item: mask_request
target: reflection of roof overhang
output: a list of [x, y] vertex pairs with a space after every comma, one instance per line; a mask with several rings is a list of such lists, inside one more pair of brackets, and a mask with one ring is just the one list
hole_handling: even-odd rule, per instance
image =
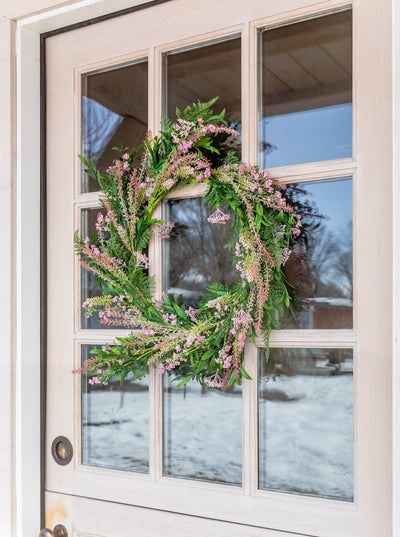
[[329, 308], [352, 308], [353, 304], [352, 299], [348, 298], [343, 298], [321, 297], [316, 297], [308, 299], [310, 306], [322, 307]]

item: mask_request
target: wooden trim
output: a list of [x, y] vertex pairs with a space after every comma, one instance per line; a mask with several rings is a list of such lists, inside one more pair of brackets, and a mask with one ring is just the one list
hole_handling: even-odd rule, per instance
[[199, 197], [203, 196], [206, 192], [208, 188], [207, 184], [202, 183], [197, 185], [192, 185], [190, 184], [180, 189], [175, 190], [169, 193], [165, 197], [165, 199], [173, 200], [176, 199], [183, 199]]
[[[157, 370], [150, 366], [149, 371], [149, 461], [150, 480], [155, 481], [161, 478], [162, 474], [163, 441], [162, 424], [163, 417], [162, 406], [162, 379]], [[149, 58], [149, 117], [148, 122], [149, 126], [149, 130], [155, 133], [159, 131], [161, 126], [161, 103], [162, 81], [162, 60], [161, 55], [154, 46], [150, 51]], [[155, 277], [155, 297], [161, 300], [162, 292], [162, 239], [154, 232], [149, 244], [150, 275]], [[153, 213], [153, 217], [157, 219], [161, 219], [162, 213], [162, 208], [160, 204]]]
[[46, 101], [46, 42], [42, 35], [40, 41], [40, 389], [40, 416], [41, 458], [40, 503], [40, 521], [41, 527], [44, 527], [45, 514], [45, 471], [47, 452], [46, 445], [46, 420], [47, 398], [47, 215], [47, 194], [46, 137], [47, 120]]
[[252, 380], [243, 379], [242, 384], [242, 394], [243, 418], [242, 422], [243, 434], [243, 444], [242, 448], [243, 458], [243, 492], [247, 495], [253, 495], [258, 490], [258, 377], [258, 357], [257, 348], [247, 339], [245, 347], [245, 357], [243, 365]]
[[[290, 346], [297, 347], [318, 347], [322, 346], [327, 347], [338, 348], [352, 346], [356, 344], [358, 340], [357, 333], [353, 330], [307, 330], [272, 330], [270, 338], [270, 347], [286, 347]], [[262, 338], [256, 338], [256, 347], [265, 347]]]
[[281, 167], [269, 168], [269, 170], [273, 178], [284, 183], [290, 183], [294, 182], [298, 183], [316, 180], [332, 179], [348, 177], [353, 175], [357, 169], [358, 165], [354, 160], [350, 158], [345, 159], [329, 160], [321, 162], [315, 162]]
[[[74, 398], [73, 402], [74, 408], [74, 437], [71, 441], [75, 448], [73, 460], [74, 469], [77, 470], [82, 465], [81, 461], [82, 457], [82, 431], [81, 427], [82, 423], [82, 406], [81, 379], [81, 375], [74, 375]], [[73, 345], [74, 351], [74, 368], [77, 369], [81, 367], [81, 359], [82, 345], [87, 344], [86, 342], [82, 342], [75, 340]]]
[[109, 13], [82, 21], [45, 32], [41, 35], [44, 39], [67, 32], [81, 28], [89, 26], [125, 15], [138, 11], [139, 11], [155, 6], [172, 1], [173, 0], [153, 0], [131, 7], [116, 11], [113, 11]]
[[156, 47], [157, 53], [164, 55], [167, 53], [178, 53], [195, 48], [201, 48], [206, 46], [233, 39], [240, 38], [243, 27], [243, 25], [233, 25], [209, 32], [193, 35], [189, 37], [166, 43]]
[[149, 53], [149, 49], [142, 49], [134, 52], [100, 60], [81, 65], [75, 69], [76, 76], [80, 77], [83, 75], [91, 75], [100, 73], [105, 71], [112, 70], [148, 61]]
[[251, 22], [254, 29], [261, 30], [290, 25], [297, 22], [318, 18], [322, 16], [351, 9], [353, 4], [353, 1], [333, 0], [327, 0], [295, 9], [291, 9], [277, 14], [259, 18]]

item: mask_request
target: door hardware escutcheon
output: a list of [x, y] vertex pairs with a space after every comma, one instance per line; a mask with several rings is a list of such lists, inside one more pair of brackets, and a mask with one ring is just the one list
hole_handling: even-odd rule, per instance
[[71, 443], [67, 438], [63, 436], [59, 436], [54, 439], [52, 443], [51, 450], [52, 455], [56, 463], [60, 465], [66, 465], [72, 460], [73, 454], [73, 448]]
[[54, 528], [54, 530], [48, 529], [49, 528], [44, 528], [40, 531], [39, 536], [40, 537], [68, 537], [68, 532], [66, 527], [62, 524], [57, 524]]

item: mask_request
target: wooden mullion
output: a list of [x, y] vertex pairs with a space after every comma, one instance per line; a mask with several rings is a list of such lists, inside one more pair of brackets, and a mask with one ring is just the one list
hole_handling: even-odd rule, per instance
[[[149, 375], [149, 464], [150, 478], [154, 481], [158, 480], [162, 475], [162, 413], [162, 380], [156, 369], [150, 366]], [[162, 79], [162, 54], [156, 48], [152, 48], [149, 55], [148, 65], [149, 67], [149, 130], [156, 134], [160, 129], [161, 125]], [[149, 257], [150, 265], [149, 274], [155, 277], [155, 297], [161, 300], [162, 292], [162, 239], [153, 233], [149, 246]], [[153, 213], [153, 217], [157, 219], [161, 219], [162, 213], [160, 204]]]
[[242, 455], [243, 465], [242, 470], [243, 490], [246, 495], [250, 495], [256, 491], [258, 487], [258, 402], [257, 361], [258, 351], [255, 345], [248, 339], [245, 346], [245, 356], [243, 365], [252, 380], [243, 379], [242, 386], [242, 396], [243, 434]]

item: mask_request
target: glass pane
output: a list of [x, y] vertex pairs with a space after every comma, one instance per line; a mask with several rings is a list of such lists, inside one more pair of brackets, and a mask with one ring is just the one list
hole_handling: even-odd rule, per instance
[[[211, 224], [206, 220], [214, 211], [207, 204], [203, 204], [202, 198], [189, 198], [191, 199], [165, 201], [163, 207], [163, 218], [165, 222], [174, 222], [174, 227], [169, 239], [163, 240], [163, 289], [171, 299], [176, 295], [178, 303], [190, 306], [197, 307], [201, 299], [201, 295], [207, 292], [207, 285], [215, 281], [223, 284], [230, 285], [238, 278], [233, 263], [233, 254], [231, 250], [224, 247], [233, 240], [234, 233], [230, 231], [230, 225]], [[231, 222], [233, 222], [233, 212], [224, 209], [225, 213], [231, 215]]]
[[[164, 65], [166, 86], [164, 89], [165, 101], [164, 109], [166, 116], [174, 120], [176, 107], [182, 110], [198, 100], [206, 102], [218, 96], [218, 100], [214, 107], [215, 112], [226, 110], [226, 119], [229, 125], [240, 131], [241, 125], [241, 38], [236, 38], [183, 51], [172, 52], [165, 55]], [[231, 136], [227, 137], [219, 136], [219, 146], [222, 157], [228, 150], [234, 150], [240, 155], [240, 136]], [[211, 153], [212, 161], [219, 163], [215, 156]]]
[[276, 349], [270, 350], [269, 362], [265, 363], [265, 350], [259, 350], [259, 488], [264, 489], [352, 501], [353, 497], [353, 366], [352, 349]]
[[352, 178], [339, 179], [341, 180], [322, 181], [289, 185], [286, 191], [286, 196], [302, 216], [303, 233], [294, 243], [292, 252], [284, 268], [292, 298], [289, 310], [285, 311], [284, 319], [279, 321], [280, 328], [341, 329], [353, 327], [353, 262], [352, 217]]
[[[97, 277], [91, 272], [81, 267], [81, 305], [88, 298], [94, 297], [102, 295], [102, 290], [97, 283]], [[96, 230], [97, 214], [105, 212], [101, 209], [97, 208], [95, 209], [85, 209], [81, 211], [81, 236], [84, 237], [88, 236], [92, 237]], [[94, 314], [90, 317], [86, 317], [82, 308], [81, 310], [81, 327], [84, 329], [111, 329], [114, 327], [105, 325], [100, 323], [98, 315]]]
[[[148, 117], [148, 61], [141, 61], [135, 64], [122, 66], [91, 74], [82, 76], [82, 115], [81, 126], [82, 132], [81, 151], [89, 161], [96, 155], [100, 156], [98, 163], [99, 169], [103, 172], [110, 166], [117, 155], [113, 149], [115, 147], [135, 147], [142, 144], [147, 131]], [[82, 178], [82, 192], [89, 192], [99, 190], [97, 182], [83, 173]]]
[[272, 167], [341, 158], [352, 156], [352, 16], [350, 10], [261, 32], [261, 57], [260, 74], [261, 78], [260, 143], [260, 164], [265, 167]]
[[192, 381], [185, 388], [181, 387], [177, 389], [173, 374], [165, 374], [164, 379], [164, 475], [169, 476], [235, 485], [240, 485], [242, 481], [242, 408], [241, 387], [235, 385], [229, 388], [225, 393], [220, 390], [209, 388]]
[[[134, 382], [127, 377], [121, 387], [120, 380], [116, 380], [106, 385], [89, 383], [87, 375], [82, 375], [82, 464], [92, 466], [147, 473], [149, 468], [148, 455], [149, 444], [148, 437], [149, 408], [148, 379]], [[95, 345], [82, 345], [82, 364], [91, 357], [90, 350], [94, 349]]]

